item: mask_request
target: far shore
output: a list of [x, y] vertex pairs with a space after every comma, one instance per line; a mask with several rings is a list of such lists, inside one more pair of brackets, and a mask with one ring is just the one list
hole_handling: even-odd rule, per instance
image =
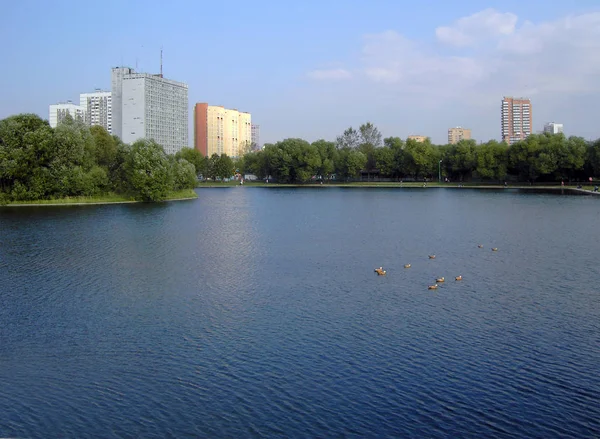
[[501, 184], [489, 184], [465, 183], [460, 185], [457, 183], [446, 183], [428, 182], [424, 188], [423, 182], [353, 182], [345, 183], [341, 182], [318, 184], [314, 183], [298, 184], [268, 183], [262, 182], [246, 182], [242, 185], [236, 181], [234, 182], [208, 182], [200, 183], [197, 187], [198, 189], [207, 188], [225, 188], [238, 186], [243, 187], [301, 188], [306, 187], [320, 188], [327, 187], [362, 188], [421, 188], [425, 189], [429, 188], [470, 189], [513, 189], [534, 190], [569, 191], [599, 195], [600, 192], [593, 192], [594, 186], [585, 185], [578, 189], [576, 185], [564, 185], [566, 186], [537, 184], [533, 185], [525, 184], [509, 184], [505, 186]]
[[[10, 202], [0, 206], [0, 207], [30, 207], [53, 206], [72, 206], [95, 205], [120, 204], [125, 204], [144, 203], [144, 201], [136, 200], [125, 196], [114, 194], [107, 194], [94, 197], [70, 197], [58, 199], [29, 201], [23, 202]], [[173, 192], [168, 195], [166, 199], [160, 202], [191, 200], [198, 198], [197, 194], [194, 190], [190, 189]]]

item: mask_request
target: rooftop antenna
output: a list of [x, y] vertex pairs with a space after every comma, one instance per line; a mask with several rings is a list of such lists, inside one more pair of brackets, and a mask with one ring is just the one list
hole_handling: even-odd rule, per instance
[[160, 54], [160, 76], [162, 79], [163, 75], [163, 49], [161, 45]]

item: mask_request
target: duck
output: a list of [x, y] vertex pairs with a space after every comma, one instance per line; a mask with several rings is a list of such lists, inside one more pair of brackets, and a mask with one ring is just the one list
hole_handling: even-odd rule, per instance
[[428, 256], [430, 260], [431, 259], [435, 259], [436, 255], [434, 254], [435, 255], [430, 255]]
[[406, 264], [405, 263], [404, 268], [411, 268], [411, 264]]
[[429, 291], [430, 290], [436, 289], [439, 287], [437, 286], [439, 285], [436, 284], [428, 286]]
[[483, 248], [483, 246], [484, 245], [480, 244], [479, 243], [478, 248]]
[[455, 277], [456, 282], [457, 281], [461, 281], [462, 279], [462, 275], [458, 275], [460, 276]]
[[386, 273], [386, 271], [381, 267], [377, 268], [376, 267], [374, 271], [379, 275], [385, 275]]
[[498, 251], [498, 248], [493, 248], [490, 250], [494, 251]]
[[436, 281], [436, 283], [441, 283], [445, 282], [445, 278], [443, 277], [439, 278], [437, 278]]

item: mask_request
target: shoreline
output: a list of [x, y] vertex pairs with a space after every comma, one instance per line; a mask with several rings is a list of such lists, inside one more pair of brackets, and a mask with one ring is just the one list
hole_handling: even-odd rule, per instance
[[0, 206], [0, 209], [4, 207], [43, 207], [50, 206], [54, 207], [65, 206], [77, 206], [100, 205], [130, 204], [150, 203], [149, 204], [163, 203], [175, 201], [179, 201], [194, 200], [198, 198], [197, 193], [195, 197], [184, 197], [168, 198], [162, 201], [150, 202], [131, 200], [101, 201], [88, 201], [60, 202], [50, 202], [53, 200], [48, 200], [48, 202], [42, 202], [8, 203]]
[[292, 184], [270, 183], [246, 183], [243, 185], [227, 183], [221, 184], [210, 184], [197, 186], [196, 189], [205, 189], [228, 188], [236, 187], [271, 188], [325, 188], [329, 187], [342, 188], [409, 188], [413, 189], [417, 188], [426, 189], [430, 188], [441, 189], [504, 189], [508, 190], [512, 189], [525, 190], [542, 190], [558, 192], [561, 191], [570, 191], [585, 194], [596, 195], [600, 195], [600, 192], [595, 192], [591, 189], [579, 188], [571, 186], [555, 186], [541, 185], [537, 186], [521, 185], [506, 186], [502, 185], [465, 185], [430, 183], [425, 187], [420, 183], [399, 183], [383, 182], [381, 183], [341, 183], [313, 184]]
[[[366, 188], [374, 189], [379, 188], [394, 188], [401, 189], [405, 188], [414, 189], [432, 189], [497, 189], [540, 190], [555, 192], [562, 192], [567, 191], [580, 194], [593, 195], [600, 195], [600, 192], [595, 192], [590, 189], [579, 188], [567, 186], [563, 187], [549, 186], [511, 186], [505, 187], [502, 185], [469, 185], [463, 186], [432, 183], [425, 187], [418, 183], [402, 183], [404, 184], [384, 182], [385, 183], [330, 183], [322, 185], [318, 184], [294, 184], [260, 183], [257, 184], [247, 183], [243, 185], [227, 183], [223, 184], [213, 184], [198, 186], [194, 189], [213, 189], [238, 187], [269, 188]], [[147, 202], [132, 200], [120, 200], [116, 201], [79, 201], [69, 202], [9, 203], [0, 206], [0, 208], [7, 207], [39, 207], [50, 206], [54, 207], [63, 206], [111, 205], [126, 204], [138, 204]], [[178, 201], [194, 200], [198, 198], [197, 194], [193, 197], [185, 197], [171, 198], [156, 202], [150, 202], [151, 204]]]

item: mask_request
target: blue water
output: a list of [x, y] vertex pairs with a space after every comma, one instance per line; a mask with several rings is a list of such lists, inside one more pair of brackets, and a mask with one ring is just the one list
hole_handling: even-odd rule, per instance
[[[198, 200], [150, 205], [13, 208], [0, 208], [0, 437], [41, 438], [235, 437], [378, 438], [395, 437], [600, 438], [600, 241], [598, 233], [600, 198], [487, 190], [314, 188], [300, 189], [232, 187], [200, 190]], [[447, 279], [436, 291], [426, 289], [441, 275]], [[383, 265], [388, 275], [379, 277], [372, 270]]]

